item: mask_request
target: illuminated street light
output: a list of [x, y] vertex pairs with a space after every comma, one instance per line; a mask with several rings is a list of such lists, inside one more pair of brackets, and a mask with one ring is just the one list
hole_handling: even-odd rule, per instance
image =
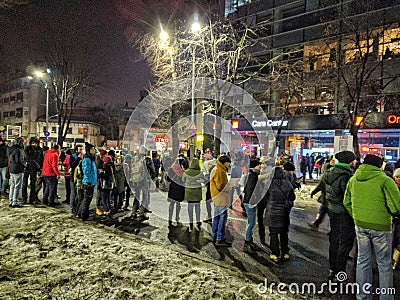
[[[47, 68], [45, 73], [39, 70], [36, 70], [34, 73], [35, 76], [40, 79], [46, 90], [46, 130], [45, 134], [46, 138], [46, 146], [47, 144], [47, 138], [50, 131], [49, 130], [49, 89], [48, 85], [46, 81], [44, 83], [41, 79], [45, 77], [46, 74], [50, 74], [51, 72], [52, 71], [48, 68]], [[47, 135], [46, 133], [47, 131]]]

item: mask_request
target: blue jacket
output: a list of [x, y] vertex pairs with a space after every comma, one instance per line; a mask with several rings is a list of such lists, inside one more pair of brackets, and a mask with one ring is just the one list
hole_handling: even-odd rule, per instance
[[82, 164], [83, 177], [82, 184], [86, 185], [90, 185], [95, 186], [97, 182], [97, 173], [96, 162], [87, 157], [83, 159]]

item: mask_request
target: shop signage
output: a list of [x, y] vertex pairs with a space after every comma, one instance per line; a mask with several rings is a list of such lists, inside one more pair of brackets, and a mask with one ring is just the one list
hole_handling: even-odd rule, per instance
[[163, 136], [155, 136], [155, 142], [158, 143], [168, 143], [169, 141], [169, 139], [167, 137]]
[[400, 124], [400, 116], [397, 116], [392, 114], [388, 116], [387, 119], [388, 124]]
[[254, 120], [252, 123], [252, 127], [254, 128], [273, 127], [280, 127], [278, 126], [286, 127], [288, 126], [288, 122], [287, 120], [283, 120], [279, 119], [281, 120], [276, 120], [258, 121]]

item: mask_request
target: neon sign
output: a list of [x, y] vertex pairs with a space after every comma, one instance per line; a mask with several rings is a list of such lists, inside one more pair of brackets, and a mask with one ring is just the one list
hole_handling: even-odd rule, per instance
[[155, 142], [160, 143], [168, 143], [169, 141], [169, 139], [167, 137], [163, 136], [156, 136], [155, 138]]
[[400, 124], [400, 116], [398, 116], [391, 114], [393, 115], [389, 115], [387, 118], [387, 122], [390, 124]]
[[272, 127], [276, 127], [280, 126], [284, 127], [288, 126], [288, 121], [286, 120], [276, 120], [258, 121], [254, 120], [252, 123], [252, 127], [255, 128], [271, 126]]

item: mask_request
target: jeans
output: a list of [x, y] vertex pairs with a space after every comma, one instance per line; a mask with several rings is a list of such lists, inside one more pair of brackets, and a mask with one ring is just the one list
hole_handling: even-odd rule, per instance
[[24, 203], [26, 203], [28, 199], [27, 188], [28, 190], [28, 180], [30, 177], [30, 187], [29, 202], [32, 203], [38, 200], [38, 196], [35, 189], [36, 185], [37, 177], [37, 171], [35, 170], [31, 170], [29, 171], [25, 170], [24, 175], [22, 186], [22, 199]]
[[329, 255], [330, 269], [335, 275], [339, 272], [345, 272], [349, 253], [352, 249], [355, 237], [355, 229], [353, 220], [349, 213], [345, 212], [339, 213], [334, 213], [328, 210], [328, 214], [330, 218], [330, 226], [331, 230], [329, 236]]
[[9, 200], [9, 204], [13, 205], [17, 205], [19, 204], [18, 199], [20, 190], [21, 190], [24, 173], [16, 173], [18, 174], [11, 173], [10, 176], [10, 187]]
[[64, 180], [65, 178], [65, 183], [66, 199], [64, 199], [68, 202], [66, 203], [70, 203], [71, 191], [71, 181], [73, 181], [71, 177], [65, 177]]
[[100, 189], [102, 205], [107, 213], [108, 212], [111, 210], [111, 191], [108, 189]]
[[189, 221], [192, 225], [193, 221], [193, 209], [195, 209], [196, 218], [196, 222], [199, 223], [200, 221], [200, 202], [188, 202], [188, 211]]
[[46, 204], [53, 204], [56, 196], [57, 190], [57, 186], [58, 180], [56, 176], [43, 176], [43, 177], [45, 184], [45, 188], [43, 194], [43, 203]]
[[76, 194], [76, 188], [74, 183], [71, 177], [70, 184], [70, 188], [71, 192], [70, 197], [70, 202], [69, 204], [72, 212], [75, 212], [76, 210], [76, 198], [75, 200]]
[[[367, 229], [355, 225], [358, 247], [358, 252], [356, 276], [356, 281], [360, 288], [360, 293], [357, 297], [357, 299], [372, 299], [372, 294], [373, 290], [369, 288], [370, 294], [363, 293], [362, 286], [368, 283], [372, 285], [373, 281], [372, 268], [372, 247], [374, 250], [379, 272], [379, 286], [382, 291], [389, 291], [389, 288], [393, 288], [393, 280], [392, 259], [391, 255], [392, 251], [391, 242], [391, 233]], [[394, 295], [385, 295], [382, 293], [379, 299], [394, 299]]]
[[252, 236], [253, 232], [254, 225], [255, 227], [257, 212], [257, 206], [254, 206], [254, 207], [247, 203], [244, 203], [245, 208], [247, 215], [247, 220], [246, 235], [245, 240], [246, 242], [250, 242], [253, 240]]
[[173, 215], [174, 207], [176, 207], [176, 214], [175, 218], [176, 222], [179, 222], [180, 218], [181, 203], [177, 201], [170, 199], [168, 200], [170, 201], [169, 208], [169, 215], [168, 219], [171, 223]]
[[[135, 198], [133, 206], [133, 211], [135, 211], [139, 209], [139, 199], [141, 199], [141, 203], [142, 207], [149, 209], [149, 199], [150, 195], [149, 191], [150, 187], [150, 184], [145, 182], [141, 182], [143, 183], [135, 183]], [[140, 196], [141, 194], [141, 198]]]
[[228, 212], [227, 214], [228, 207], [226, 206], [214, 206], [214, 216], [212, 226], [212, 234], [216, 239], [218, 241], [222, 241], [225, 237], [225, 227], [227, 220]]
[[83, 220], [87, 220], [89, 217], [89, 212], [90, 204], [92, 200], [94, 192], [94, 186], [92, 185], [83, 185], [82, 190], [83, 188], [83, 198], [79, 208], [78, 209], [78, 214], [82, 219]]
[[1, 192], [2, 194], [6, 192], [9, 182], [9, 179], [6, 178], [6, 173], [7, 167], [4, 167], [0, 168], [0, 169], [2, 181], [1, 186]]
[[270, 225], [269, 229], [270, 237], [270, 246], [272, 254], [273, 254], [279, 257], [281, 253], [283, 255], [289, 253], [288, 242], [288, 227], [271, 227]]

